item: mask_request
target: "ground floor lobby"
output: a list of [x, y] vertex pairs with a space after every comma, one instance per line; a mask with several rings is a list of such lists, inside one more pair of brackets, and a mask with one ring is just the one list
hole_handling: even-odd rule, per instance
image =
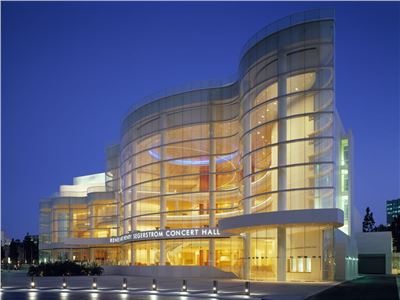
[[209, 267], [232, 274], [235, 278], [262, 281], [333, 281], [335, 269], [334, 244], [334, 227], [326, 225], [297, 225], [284, 227], [272, 226], [264, 227], [222, 238], [151, 240], [136, 242], [130, 242], [111, 245], [90, 245], [41, 250], [41, 262], [48, 261], [65, 260], [95, 262], [104, 266], [127, 266], [131, 268], [145, 270], [147, 266], [157, 272], [157, 267], [169, 266], [178, 269], [182, 267]]

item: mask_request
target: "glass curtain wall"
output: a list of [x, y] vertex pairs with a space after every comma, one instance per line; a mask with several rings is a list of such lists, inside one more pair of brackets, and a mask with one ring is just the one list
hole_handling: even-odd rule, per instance
[[51, 229], [51, 200], [45, 199], [40, 201], [39, 224], [39, 262], [46, 262], [50, 261], [51, 257], [51, 251], [45, 250], [51, 242], [52, 238]]
[[[286, 210], [330, 208], [335, 207], [334, 199], [333, 126], [334, 105], [333, 86], [333, 20], [302, 23], [277, 32], [258, 43], [246, 53], [241, 62], [240, 69], [243, 73], [241, 83], [241, 120], [242, 168], [243, 172], [241, 205], [245, 214]], [[321, 255], [323, 248], [317, 247], [318, 252], [304, 258], [291, 258], [291, 248], [286, 248], [287, 263], [282, 260], [277, 268], [275, 258], [267, 258], [259, 253], [269, 251], [276, 256], [280, 241], [289, 243], [288, 239], [296, 236], [296, 230], [306, 230], [287, 228], [282, 229], [279, 233], [270, 233], [271, 238], [263, 237], [259, 238], [260, 232], [247, 233], [245, 249], [246, 268], [250, 270], [249, 277], [253, 279], [307, 279], [314, 280], [321, 277]], [[316, 231], [308, 236], [315, 237], [322, 235], [322, 228], [312, 229], [308, 228], [307, 232]], [[260, 240], [271, 245], [263, 252], [259, 248]], [[285, 272], [290, 265], [297, 266], [290, 269], [294, 272]], [[297, 272], [301, 270], [313, 270], [313, 272]], [[318, 269], [318, 274], [313, 273]]]
[[[192, 92], [152, 103], [154, 113], [143, 120], [136, 121], [125, 133], [123, 139], [125, 143], [122, 150], [122, 181], [124, 200], [124, 231], [206, 227], [216, 227], [219, 218], [236, 214], [240, 198], [238, 193], [240, 178], [239, 169], [239, 127], [238, 116], [239, 110], [237, 98], [232, 97], [238, 93], [232, 93], [233, 87]], [[139, 243], [133, 246], [132, 252], [136, 254], [135, 264], [144, 264], [150, 254], [156, 259], [155, 263], [175, 265], [181, 263], [185, 265], [202, 265], [209, 264], [209, 251], [215, 252], [215, 244], [209, 249], [209, 241], [174, 240], [164, 242]], [[169, 101], [171, 107], [163, 109], [161, 104]], [[178, 253], [179, 248], [182, 252], [174, 258], [173, 253]], [[149, 252], [144, 256], [145, 247]], [[162, 245], [156, 248], [157, 243]]]
[[88, 218], [90, 226], [90, 237], [95, 238], [104, 238], [118, 235], [117, 234], [117, 207], [116, 200], [111, 197], [115, 196], [111, 193], [109, 198], [105, 200], [103, 196], [101, 199], [91, 199], [88, 206], [89, 214], [89, 218]]
[[[142, 106], [129, 114], [123, 122], [121, 145], [121, 184], [123, 199], [123, 232], [198, 227], [216, 227], [220, 219], [237, 215], [290, 210], [336, 208], [334, 186], [334, 96], [333, 45], [334, 23], [331, 15], [321, 10], [288, 18], [268, 35], [248, 47], [240, 62], [237, 83], [219, 88], [194, 90], [162, 98]], [[331, 227], [305, 225], [300, 227], [284, 226], [250, 230], [241, 236], [224, 239], [149, 241], [124, 245], [123, 254], [131, 265], [208, 265], [231, 270], [245, 278], [269, 280], [302, 279], [308, 280], [325, 279], [332, 274], [332, 251], [333, 243], [329, 233]], [[310, 236], [315, 251], [308, 251], [297, 236]], [[304, 250], [300, 255], [295, 248]], [[226, 245], [231, 253], [223, 250]]]
[[88, 221], [88, 210], [85, 197], [61, 197], [59, 198], [53, 198], [51, 206], [51, 242], [63, 242], [67, 238], [85, 238], [89, 237], [88, 229], [89, 230], [87, 219]]

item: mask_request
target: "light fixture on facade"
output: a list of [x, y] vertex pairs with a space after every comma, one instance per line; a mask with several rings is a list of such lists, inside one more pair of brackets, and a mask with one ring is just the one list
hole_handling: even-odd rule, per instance
[[67, 287], [67, 286], [65, 277], [63, 277], [62, 289], [68, 288]]
[[96, 278], [93, 278], [92, 287], [92, 289], [97, 289], [97, 285]]
[[125, 278], [123, 278], [122, 289], [125, 290], [127, 289], [127, 279]]
[[33, 289], [36, 287], [35, 282], [33, 277], [31, 277], [31, 279], [30, 288]]
[[245, 289], [244, 291], [245, 295], [250, 295], [250, 283], [251, 282], [247, 281], [245, 283]]
[[152, 284], [152, 290], [155, 291], [157, 290], [157, 283], [156, 279], [153, 279]]
[[183, 280], [182, 289], [183, 292], [187, 292], [187, 280]]
[[213, 282], [213, 293], [216, 294], [218, 293], [218, 283], [215, 279]]

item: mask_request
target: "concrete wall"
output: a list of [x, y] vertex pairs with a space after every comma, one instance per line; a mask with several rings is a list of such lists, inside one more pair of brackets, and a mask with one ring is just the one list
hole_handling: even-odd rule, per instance
[[355, 279], [358, 275], [358, 255], [357, 244], [354, 238], [352, 238], [341, 231], [341, 230], [337, 229], [335, 231], [335, 260], [336, 264], [335, 271], [335, 280], [341, 281]]
[[235, 274], [231, 272], [225, 272], [219, 269], [213, 267], [203, 266], [102, 266], [104, 269], [104, 275], [117, 275], [136, 276], [140, 276], [156, 278], [161, 277], [188, 278], [198, 277], [209, 278], [238, 278]]
[[358, 247], [358, 254], [384, 254], [386, 259], [386, 274], [392, 274], [392, 236], [390, 231], [386, 232], [364, 232], [356, 234], [356, 238]]

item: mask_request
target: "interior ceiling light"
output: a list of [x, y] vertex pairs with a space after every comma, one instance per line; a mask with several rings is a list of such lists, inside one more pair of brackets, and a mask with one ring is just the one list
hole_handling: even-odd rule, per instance
[[[174, 159], [176, 160], [172, 160], [168, 161], [168, 163], [178, 165], [209, 165], [211, 160], [207, 159]], [[238, 155], [238, 154], [237, 150], [236, 152], [226, 155], [217, 157], [216, 159], [216, 163], [223, 163], [231, 160]], [[160, 154], [154, 150], [150, 150], [148, 151], [149, 155], [158, 160], [162, 159], [161, 158]], [[171, 158], [166, 157], [167, 160]]]

